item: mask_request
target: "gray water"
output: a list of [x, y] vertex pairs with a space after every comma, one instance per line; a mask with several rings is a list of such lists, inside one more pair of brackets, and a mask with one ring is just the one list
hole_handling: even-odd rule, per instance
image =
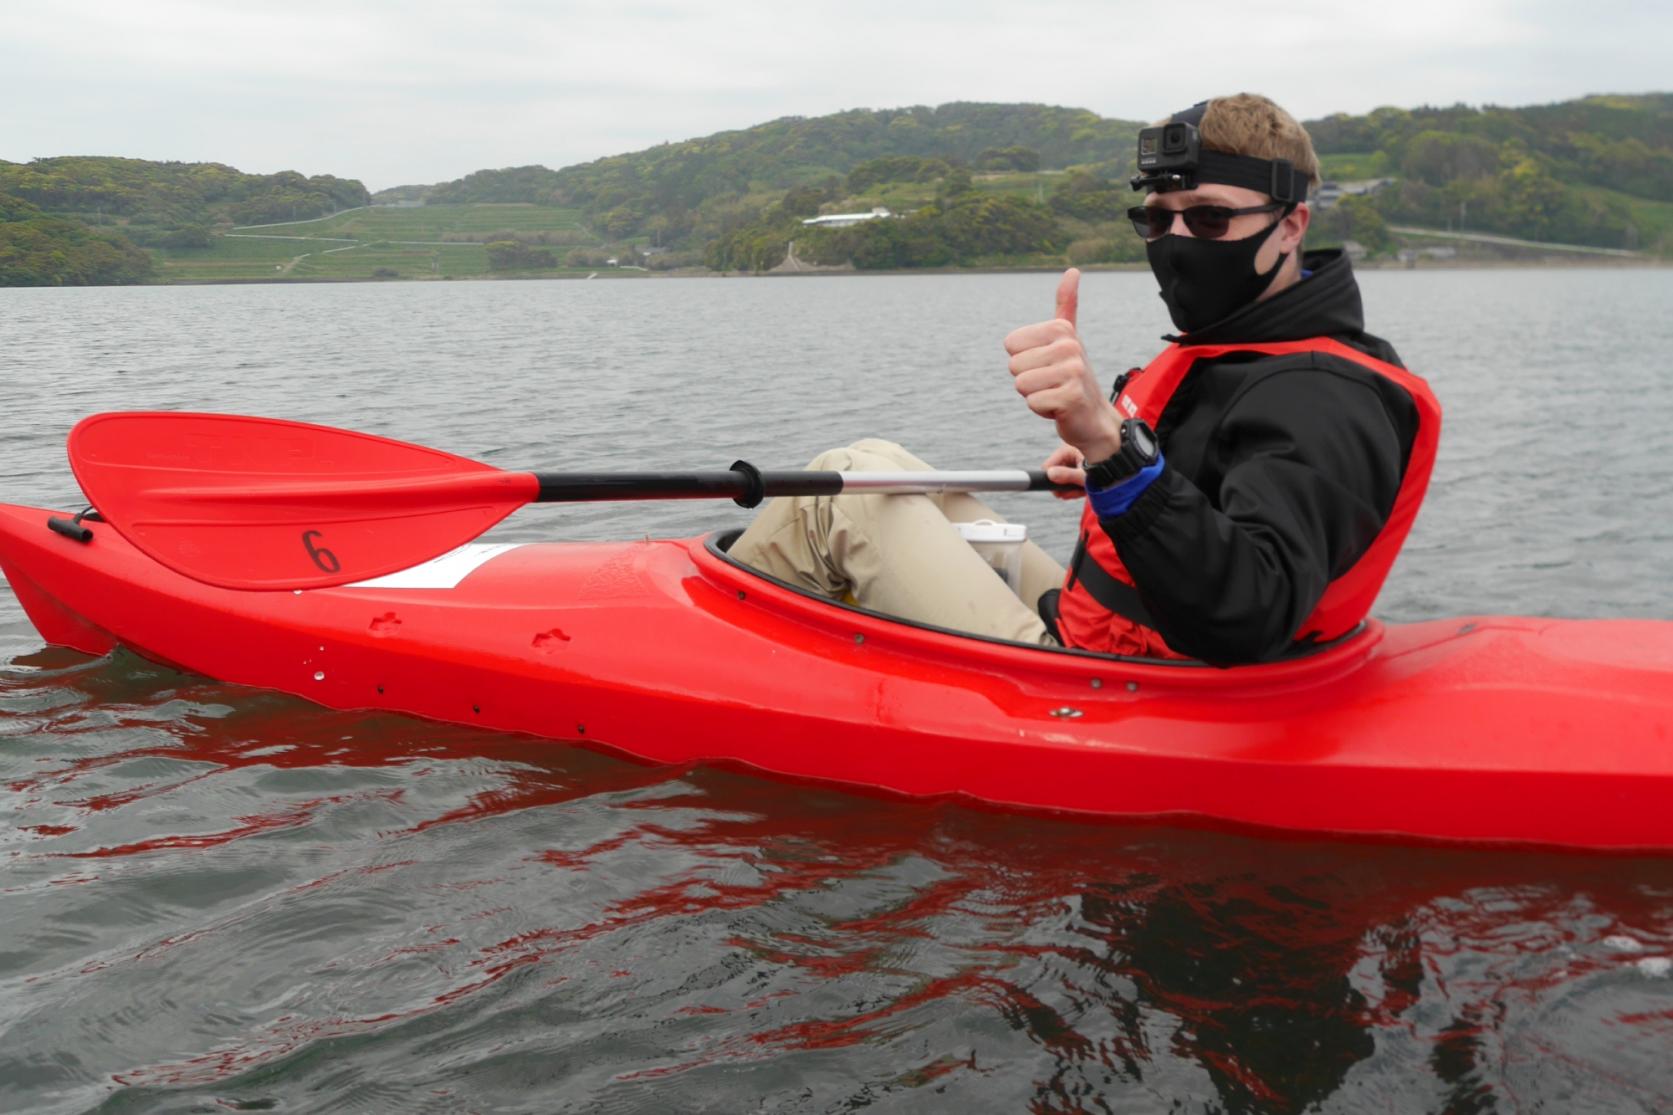
[[[1673, 865], [1668, 860], [1386, 847], [1017, 817], [794, 787], [723, 771], [650, 769], [594, 752], [378, 715], [338, 713], [181, 674], [121, 653], [99, 660], [43, 649], [8, 590], [0, 593], [0, 1110], [756, 1111], [1647, 1112], [1673, 1110]], [[512, 467], [548, 469], [786, 467], [861, 435], [898, 439], [941, 467], [1031, 467], [1056, 441], [1011, 390], [999, 338], [1051, 313], [1054, 275], [0, 290], [0, 501], [78, 507], [62, 444], [73, 422], [96, 410], [185, 408], [273, 415], [368, 430]], [[1448, 419], [1429, 499], [1376, 611], [1397, 620], [1480, 613], [1673, 618], [1673, 271], [1575, 270], [1363, 274], [1369, 321], [1440, 394]], [[721, 502], [526, 508], [497, 531], [503, 537], [597, 538], [689, 533], [744, 522], [748, 513]], [[1148, 275], [1089, 274], [1080, 323], [1104, 380], [1152, 355], [1167, 324]], [[1077, 508], [1035, 495], [995, 501], [1065, 556]]]
[[[870, 435], [899, 440], [941, 467], [1032, 467], [1056, 444], [1051, 425], [1029, 414], [1010, 388], [999, 340], [1012, 326], [1051, 316], [1053, 276], [1004, 274], [764, 280], [194, 287], [0, 291], [6, 432], [0, 438], [0, 490], [10, 502], [73, 503], [77, 494], [62, 457], [63, 434], [84, 414], [111, 409], [195, 409], [271, 415], [370, 430], [515, 468], [721, 468], [740, 456], [764, 466], [797, 467], [822, 448]], [[1392, 619], [1475, 612], [1666, 617], [1673, 612], [1673, 365], [1673, 270], [1372, 272], [1361, 276], [1370, 328], [1394, 342], [1408, 365], [1428, 378], [1447, 410], [1433, 490], [1377, 611]], [[1150, 358], [1168, 324], [1147, 274], [1105, 273], [1085, 277], [1080, 325], [1104, 381]], [[688, 533], [745, 520], [745, 513], [723, 504], [529, 509], [502, 531], [516, 537]], [[1065, 555], [1073, 539], [1074, 506], [1023, 496], [998, 501], [1054, 552]]]

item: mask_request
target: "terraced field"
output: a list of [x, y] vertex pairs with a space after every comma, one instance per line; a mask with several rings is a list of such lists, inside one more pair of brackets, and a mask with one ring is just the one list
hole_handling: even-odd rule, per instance
[[[237, 228], [203, 248], [161, 251], [158, 271], [163, 282], [255, 281], [281, 279], [353, 280], [378, 278], [431, 279], [478, 276], [489, 271], [485, 242], [505, 233], [543, 239], [560, 258], [569, 247], [593, 243], [576, 210], [526, 204], [479, 204], [411, 207], [371, 207], [346, 211], [317, 220]], [[589, 274], [588, 269], [541, 270], [541, 275]]]

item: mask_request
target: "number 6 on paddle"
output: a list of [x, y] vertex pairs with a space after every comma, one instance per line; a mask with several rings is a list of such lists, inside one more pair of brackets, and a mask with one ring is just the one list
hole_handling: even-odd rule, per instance
[[314, 539], [322, 537], [321, 531], [308, 529], [302, 536], [304, 546], [316, 566], [327, 574], [334, 574], [341, 571], [341, 564], [332, 551], [316, 545]]

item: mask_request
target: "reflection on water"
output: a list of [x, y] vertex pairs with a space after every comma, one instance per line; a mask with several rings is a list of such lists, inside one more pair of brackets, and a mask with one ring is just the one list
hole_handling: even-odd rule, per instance
[[[580, 748], [371, 714], [333, 712], [180, 674], [121, 653], [100, 661], [40, 647], [8, 593], [0, 596], [0, 1110], [826, 1111], [1651, 1113], [1673, 1109], [1673, 861], [1273, 840], [1160, 827], [1074, 823], [811, 789], [720, 769], [651, 768]], [[946, 465], [1027, 465], [1050, 443], [1000, 385], [999, 335], [1047, 310], [1049, 275], [902, 279], [0, 292], [0, 344], [11, 362], [0, 483], [10, 501], [73, 503], [60, 440], [73, 420], [93, 410], [166, 405], [275, 414], [374, 430], [510, 465], [568, 468], [721, 466], [738, 455], [781, 466], [863, 433], [896, 437]], [[1450, 412], [1434, 494], [1380, 608], [1392, 618], [1487, 611], [1673, 616], [1673, 586], [1658, 570], [1673, 519], [1668, 272], [1368, 275], [1373, 321], [1436, 385]], [[503, 528], [513, 537], [683, 533], [742, 519], [729, 504], [531, 509]], [[1142, 275], [1089, 275], [1082, 319], [1105, 370], [1144, 358], [1165, 326]], [[1019, 496], [1006, 505], [1049, 544], [1066, 543], [1073, 521]]]
[[381, 716], [332, 712], [200, 681], [123, 655], [95, 663], [50, 651], [15, 662], [0, 678], [5, 724], [48, 713], [53, 729], [13, 735], [0, 760], [7, 817], [0, 1103], [80, 1111], [119, 1091], [128, 1110], [175, 1110], [193, 1102], [308, 1110], [321, 1094], [347, 1105], [423, 1110], [825, 1110], [857, 1108], [1078, 1111], [1516, 1111], [1531, 1097], [1578, 1097], [1574, 1110], [1661, 1111], [1673, 1095], [1666, 1051], [1673, 1028], [1673, 870], [1664, 860], [1447, 851], [1066, 822], [820, 791], [717, 770], [654, 769], [580, 749]]

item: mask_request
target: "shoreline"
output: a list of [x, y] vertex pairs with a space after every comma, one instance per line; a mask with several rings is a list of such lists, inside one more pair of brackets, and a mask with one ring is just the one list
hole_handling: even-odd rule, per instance
[[[880, 276], [932, 276], [1014, 274], [1058, 274], [1071, 265], [1086, 273], [1146, 273], [1148, 264], [1061, 264], [1047, 265], [886, 269], [831, 268], [814, 271], [725, 272], [690, 270], [624, 272], [614, 269], [586, 274], [524, 274], [397, 278], [238, 278], [159, 281], [128, 285], [148, 287], [258, 285], [420, 284], [494, 282], [624, 280], [762, 279], [857, 278]], [[1392, 260], [1358, 260], [1352, 264], [1357, 272], [1381, 271], [1628, 270], [1661, 270], [1673, 268], [1673, 259], [1624, 260], [1608, 258], [1563, 257], [1532, 260], [1459, 259], [1406, 261]]]

